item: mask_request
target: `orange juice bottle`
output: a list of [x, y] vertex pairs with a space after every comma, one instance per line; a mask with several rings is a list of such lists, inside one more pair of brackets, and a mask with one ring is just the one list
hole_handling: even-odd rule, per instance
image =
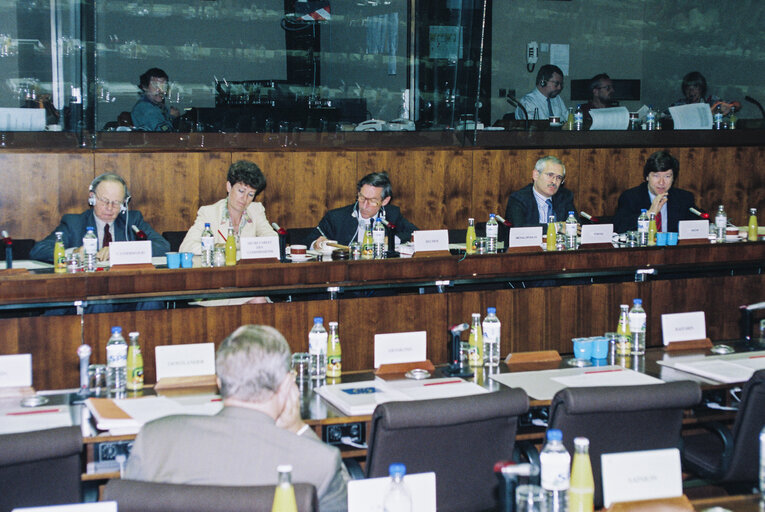
[[574, 439], [575, 451], [572, 464], [570, 483], [568, 494], [568, 512], [592, 512], [594, 509], [594, 481], [589, 454], [589, 440], [584, 437], [578, 437]]

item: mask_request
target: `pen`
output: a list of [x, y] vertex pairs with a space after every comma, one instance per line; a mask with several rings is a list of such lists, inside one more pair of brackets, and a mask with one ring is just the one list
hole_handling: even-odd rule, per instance
[[16, 416], [47, 413], [58, 412], [62, 411], [58, 408], [53, 408], [51, 409], [40, 409], [36, 410], [22, 411], [6, 413], [6, 415], [11, 416]]
[[222, 237], [224, 242], [226, 241], [227, 237], [223, 235], [223, 234], [220, 230], [219, 228], [218, 231], [218, 235], [219, 233], [221, 237]]
[[600, 373], [619, 372], [623, 370], [621, 369], [609, 369], [607, 370], [601, 370], [585, 371], [584, 374], [596, 374]]
[[424, 386], [430, 386], [448, 384], [459, 383], [464, 382], [461, 380], [452, 380], [448, 381], [438, 382], [426, 383], [422, 385]]

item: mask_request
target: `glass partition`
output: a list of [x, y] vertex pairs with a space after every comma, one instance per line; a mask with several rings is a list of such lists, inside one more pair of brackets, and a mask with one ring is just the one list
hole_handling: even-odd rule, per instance
[[[71, 135], [65, 143], [90, 148], [132, 142], [105, 133], [140, 129], [163, 131], [133, 120], [133, 108], [144, 98], [139, 79], [150, 68], [160, 68], [168, 77], [159, 107], [147, 96], [144, 111], [156, 107], [153, 115], [167, 118], [166, 131], [229, 134], [264, 133], [338, 133], [348, 131], [454, 131], [453, 144], [475, 144], [475, 136], [458, 135], [495, 124], [507, 129], [515, 109], [505, 98], [519, 98], [536, 87], [536, 72], [542, 64], [555, 63], [565, 71], [565, 85], [561, 96], [569, 107], [587, 101], [589, 77], [605, 72], [627, 88], [618, 100], [632, 112], [644, 104], [654, 104], [660, 112], [680, 96], [680, 79], [689, 71], [703, 71], [711, 93], [742, 103], [742, 118], [761, 118], [756, 100], [765, 94], [761, 22], [765, 8], [758, 0], [701, 0], [690, 9], [657, 0], [643, 0], [618, 9], [605, 0], [591, 2], [535, 0], [501, 3], [479, 0], [2, 0], [4, 15], [0, 20], [0, 131], [62, 131]], [[528, 54], [529, 46], [536, 48], [536, 63]], [[153, 139], [142, 137], [140, 145], [153, 145]], [[54, 145], [53, 139], [40, 138], [42, 145]], [[718, 22], [723, 11], [730, 21]]]

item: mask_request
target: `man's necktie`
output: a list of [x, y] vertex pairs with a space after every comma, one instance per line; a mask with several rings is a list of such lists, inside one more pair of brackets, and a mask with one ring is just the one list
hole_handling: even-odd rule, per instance
[[112, 236], [109, 229], [109, 224], [105, 224], [104, 228], [103, 239], [102, 247], [108, 247], [112, 240]]
[[662, 226], [662, 218], [661, 211], [660, 211], [656, 213], [655, 219], [657, 230], [657, 232], [661, 232], [663, 231]]
[[546, 201], [547, 207], [547, 215], [545, 221], [546, 222], [548, 221], [551, 216], [555, 217], [552, 200], [548, 198]]
[[548, 111], [549, 117], [552, 117], [554, 115], [552, 106], [551, 99], [549, 98], [547, 98]]

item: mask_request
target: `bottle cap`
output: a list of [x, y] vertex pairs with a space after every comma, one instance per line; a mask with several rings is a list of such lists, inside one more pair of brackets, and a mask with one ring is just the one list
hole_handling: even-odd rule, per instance
[[641, 209], [642, 214], [643, 213], [646, 213], [647, 211], [647, 209]]
[[495, 214], [494, 213], [490, 213], [489, 216], [490, 218], [494, 218], [495, 216]]
[[472, 317], [473, 319], [478, 318], [480, 318], [480, 313], [472, 313]]
[[136, 331], [128, 333], [130, 334], [129, 335], [130, 339], [135, 338], [139, 337], [140, 333]]
[[562, 439], [562, 431], [559, 429], [548, 429], [546, 435], [547, 440], [561, 441]]
[[314, 320], [314, 324], [319, 323], [323, 323], [323, 317], [317, 316], [318, 317], [314, 317], [313, 322]]
[[642, 303], [642, 299], [636, 298], [633, 300], [633, 304], [637, 305], [641, 305]]
[[94, 227], [92, 226], [87, 226], [86, 229], [86, 231], [93, 230], [94, 230]]
[[575, 446], [584, 447], [589, 447], [590, 442], [588, 438], [584, 437], [576, 437], [574, 440], [574, 444]]
[[406, 475], [406, 466], [402, 463], [392, 463], [389, 467], [389, 474], [391, 477], [398, 476], [402, 476]]
[[111, 328], [111, 332], [112, 334], [119, 333], [121, 334], [122, 330], [123, 329], [119, 326], [114, 326]]
[[494, 307], [488, 307], [487, 309], [487, 313], [490, 314], [496, 314], [496, 308]]
[[336, 327], [338, 326], [338, 322], [336, 321], [331, 321], [330, 323], [329, 321], [329, 326], [332, 327]]
[[293, 466], [289, 464], [283, 464], [277, 466], [277, 472], [279, 473], [283, 473], [287, 472], [291, 473], [293, 470]]

